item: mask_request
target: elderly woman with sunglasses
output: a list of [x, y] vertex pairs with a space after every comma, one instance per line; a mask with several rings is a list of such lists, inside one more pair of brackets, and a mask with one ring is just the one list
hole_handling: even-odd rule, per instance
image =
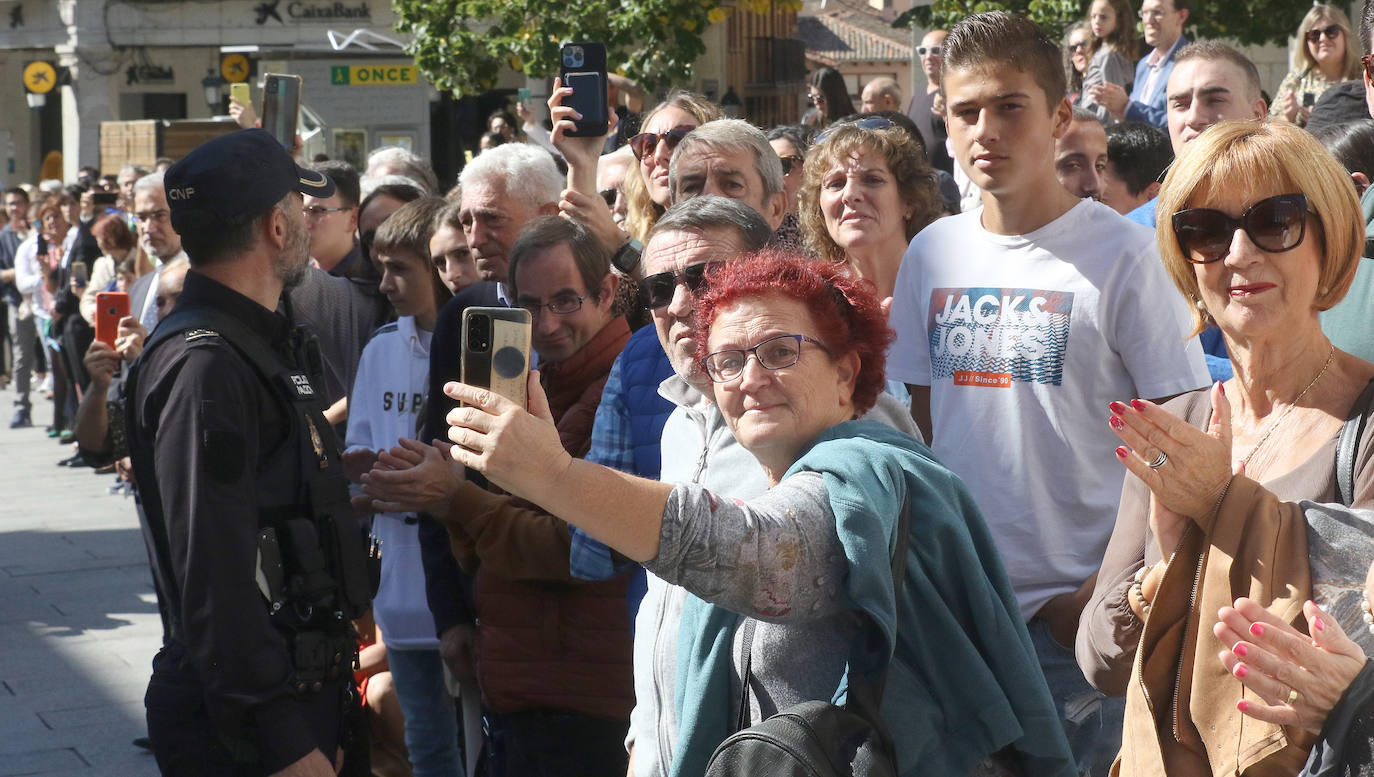
[[875, 284], [880, 297], [891, 297], [902, 258], [912, 237], [945, 212], [934, 175], [918, 139], [887, 118], [873, 117], [853, 122], [841, 122], [820, 133], [807, 154], [804, 166], [804, 181], [799, 194], [799, 214], [805, 240], [821, 258], [848, 265], [857, 276]]
[[[531, 380], [530, 411], [480, 389], [449, 383], [445, 390], [467, 406], [449, 414], [454, 457], [507, 490], [546, 507], [689, 593], [674, 637], [659, 633], [657, 654], [675, 665], [670, 708], [660, 711], [656, 759], [671, 777], [702, 774], [713, 749], [743, 720], [745, 726], [806, 700], [830, 701], [888, 664], [881, 718], [890, 730], [901, 775], [1072, 774], [1066, 742], [991, 538], [964, 487], [920, 442], [881, 423], [854, 419], [874, 405], [883, 385], [884, 351], [892, 336], [871, 286], [834, 265], [783, 254], [764, 253], [716, 268], [697, 292], [692, 338], [715, 400], [737, 442], [759, 461], [769, 490], [747, 502], [716, 495], [699, 485], [650, 482], [568, 457], [559, 446], [536, 380]], [[903, 525], [908, 535], [902, 584], [894, 587], [891, 558]], [[994, 753], [1014, 761], [1013, 769], [995, 768]]]
[[1103, 691], [1128, 697], [1121, 754], [1113, 773], [1121, 775], [1296, 775], [1336, 701], [1364, 666], [1364, 649], [1342, 636], [1345, 631], [1369, 640], [1358, 613], [1374, 542], [1368, 518], [1347, 510], [1348, 522], [1316, 520], [1303, 502], [1337, 502], [1337, 475], [1353, 471], [1347, 505], [1374, 508], [1373, 434], [1363, 434], [1349, 462], [1338, 465], [1338, 437], [1347, 418], [1369, 416], [1374, 365], [1335, 349], [1323, 333], [1317, 315], [1345, 295], [1363, 248], [1363, 222], [1350, 177], [1309, 134], [1287, 123], [1226, 122], [1213, 127], [1186, 147], [1162, 184], [1158, 238], [1163, 261], [1180, 291], [1193, 303], [1197, 330], [1210, 321], [1220, 327], [1236, 371], [1233, 379], [1159, 405], [1137, 399], [1111, 403], [1107, 421], [1123, 441], [1116, 454], [1129, 471], [1114, 531], [1077, 637], [1079, 662], [1089, 680]]
[[1360, 77], [1360, 58], [1349, 19], [1338, 6], [1315, 2], [1301, 22], [1298, 32], [1299, 45], [1292, 55], [1292, 67], [1280, 84], [1269, 113], [1270, 118], [1281, 119], [1304, 126], [1316, 100], [1328, 88], [1342, 82]]

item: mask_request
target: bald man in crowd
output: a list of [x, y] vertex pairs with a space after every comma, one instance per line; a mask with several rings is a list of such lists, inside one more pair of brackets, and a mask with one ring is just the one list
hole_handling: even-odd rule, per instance
[[893, 78], [882, 76], [870, 80], [864, 87], [861, 97], [861, 111], [866, 113], [882, 111], [901, 111], [901, 88]]

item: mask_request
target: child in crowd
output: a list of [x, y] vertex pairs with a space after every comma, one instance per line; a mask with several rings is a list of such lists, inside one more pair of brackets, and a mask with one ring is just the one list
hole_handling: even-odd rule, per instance
[[1105, 775], [1119, 747], [1123, 705], [1088, 686], [1071, 647], [1115, 518], [1123, 477], [1110, 452], [1117, 443], [1102, 416], [1111, 396], [1166, 397], [1207, 385], [1208, 375], [1183, 302], [1164, 272], [1150, 230], [1136, 228], [1101, 202], [1073, 197], [1055, 178], [1054, 142], [1068, 130], [1072, 116], [1059, 47], [1025, 16], [996, 12], [973, 15], [954, 26], [945, 42], [942, 83], [946, 99], [950, 143], [956, 160], [981, 191], [983, 209], [934, 221], [911, 242], [897, 279], [889, 320], [898, 337], [889, 351], [888, 376], [907, 383], [912, 395], [912, 412], [936, 455], [965, 481], [989, 524], [1074, 751], [1080, 774]]
[[1091, 56], [1076, 104], [1080, 107], [1091, 110], [1104, 125], [1114, 122], [1105, 106], [1100, 105], [1092, 98], [1093, 86], [1110, 83], [1122, 87], [1127, 93], [1131, 90], [1134, 77], [1134, 63], [1138, 46], [1132, 7], [1126, 0], [1094, 0], [1089, 9], [1089, 24], [1092, 35]]
[[[438, 309], [450, 296], [430, 258], [429, 247], [436, 218], [445, 203], [441, 198], [423, 198], [402, 206], [378, 228], [370, 253], [381, 276], [379, 289], [396, 311], [398, 319], [377, 329], [363, 351], [349, 402], [345, 467], [355, 482], [377, 462], [380, 454], [403, 441], [414, 445], [428, 384], [429, 349]], [[372, 533], [380, 545], [382, 569], [380, 586], [373, 603], [373, 616], [387, 652], [387, 661], [405, 722], [405, 741], [415, 776], [462, 774], [454, 705], [445, 683], [434, 623], [427, 605], [415, 514], [379, 512], [373, 516]], [[369, 500], [360, 497], [353, 500], [361, 513], [373, 512]]]

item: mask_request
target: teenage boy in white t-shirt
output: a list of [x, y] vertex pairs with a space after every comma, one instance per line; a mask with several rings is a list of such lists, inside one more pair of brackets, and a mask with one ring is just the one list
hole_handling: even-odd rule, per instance
[[1079, 617], [1114, 523], [1124, 472], [1112, 452], [1118, 443], [1107, 423], [1107, 403], [1118, 397], [1164, 398], [1204, 386], [1209, 377], [1184, 304], [1162, 269], [1151, 231], [1132, 224], [1103, 204], [1074, 197], [1056, 180], [1054, 145], [1072, 121], [1058, 48], [1026, 17], [999, 12], [972, 15], [953, 28], [945, 44], [942, 80], [949, 136], [957, 162], [982, 192], [982, 210], [936, 221], [912, 241], [897, 280], [890, 320], [898, 336], [889, 356], [889, 376], [909, 384], [913, 413], [936, 454], [968, 484], [994, 534], [1082, 772], [1105, 775], [1120, 745], [1121, 706], [1087, 685], [1072, 652]]

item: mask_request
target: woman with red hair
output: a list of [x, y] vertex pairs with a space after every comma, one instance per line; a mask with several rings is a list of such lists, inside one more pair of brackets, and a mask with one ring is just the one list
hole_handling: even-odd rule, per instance
[[[454, 457], [506, 490], [540, 505], [690, 593], [680, 620], [656, 635], [657, 644], [677, 666], [672, 708], [660, 710], [659, 726], [675, 730], [657, 741], [671, 777], [703, 774], [712, 752], [732, 731], [805, 701], [867, 698], [888, 666], [878, 729], [886, 729], [900, 774], [1072, 774], [1067, 745], [1004, 571], [983, 521], [962, 483], [917, 440], [876, 421], [855, 420], [872, 406], [884, 386], [885, 349], [892, 337], [872, 284], [852, 278], [840, 265], [766, 251], [714, 269], [696, 298], [693, 340], [716, 402], [738, 442], [759, 460], [771, 488], [748, 502], [718, 497], [699, 485], [651, 482], [568, 456], [560, 445], [537, 380], [530, 380], [530, 412], [488, 391], [450, 382], [445, 392], [467, 405], [448, 414]], [[905, 563], [900, 586], [894, 586], [893, 571]], [[891, 559], [900, 546], [906, 554], [897, 565]]]

